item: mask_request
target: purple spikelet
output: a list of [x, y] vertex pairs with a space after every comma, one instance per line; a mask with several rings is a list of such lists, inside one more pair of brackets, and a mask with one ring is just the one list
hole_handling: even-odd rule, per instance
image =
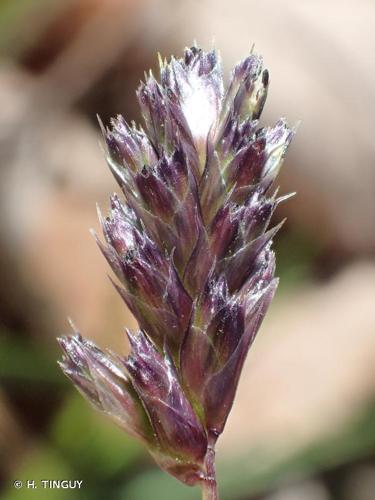
[[128, 432], [143, 441], [161, 467], [188, 484], [203, 483], [206, 499], [216, 499], [213, 461], [214, 445], [223, 429], [232, 405], [243, 364], [277, 287], [272, 239], [279, 227], [268, 228], [273, 212], [281, 200], [271, 188], [294, 133], [282, 119], [272, 127], [259, 128], [258, 122], [267, 94], [269, 77], [260, 56], [252, 54], [235, 67], [226, 92], [219, 62], [215, 51], [207, 53], [196, 47], [186, 49], [183, 58], [160, 62], [160, 83], [150, 74], [137, 92], [146, 130], [128, 124], [121, 116], [111, 121], [111, 128], [103, 129], [108, 163], [125, 196], [122, 201], [117, 195], [111, 196], [109, 216], [101, 219], [105, 241], [96, 240], [116, 276], [115, 287], [139, 323], [140, 332], [128, 334], [132, 351], [126, 359], [101, 350], [78, 334], [58, 339], [65, 353], [60, 365], [82, 394], [97, 408], [107, 414]]

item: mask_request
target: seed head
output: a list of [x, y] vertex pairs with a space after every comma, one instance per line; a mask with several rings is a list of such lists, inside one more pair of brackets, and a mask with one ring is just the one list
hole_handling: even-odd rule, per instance
[[222, 432], [233, 402], [243, 363], [277, 287], [272, 239], [280, 226], [269, 228], [273, 212], [280, 201], [272, 187], [294, 132], [282, 118], [272, 127], [259, 127], [258, 121], [266, 99], [269, 77], [260, 56], [252, 54], [235, 67], [226, 91], [219, 61], [215, 51], [205, 52], [195, 46], [186, 50], [183, 59], [160, 60], [160, 82], [151, 73], [136, 91], [146, 128], [130, 125], [120, 116], [112, 120], [109, 128], [102, 127], [107, 161], [124, 195], [123, 201], [116, 194], [110, 198], [110, 211], [106, 218], [100, 217], [105, 241], [96, 241], [115, 274], [114, 286], [138, 321], [140, 329], [138, 333], [127, 332], [132, 350], [127, 358], [100, 349], [77, 334], [58, 339], [65, 353], [60, 367], [91, 403], [144, 443], [161, 467], [188, 484], [194, 484], [206, 478], [205, 458], [208, 448]]

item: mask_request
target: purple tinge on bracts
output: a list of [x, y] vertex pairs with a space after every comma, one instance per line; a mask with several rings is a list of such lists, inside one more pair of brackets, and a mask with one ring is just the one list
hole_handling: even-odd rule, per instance
[[215, 440], [222, 432], [232, 405], [243, 364], [277, 287], [272, 240], [280, 225], [269, 228], [271, 218], [277, 204], [288, 197], [278, 197], [273, 185], [294, 132], [282, 118], [272, 127], [260, 127], [258, 121], [266, 99], [269, 77], [260, 56], [252, 54], [235, 67], [226, 91], [219, 60], [214, 50], [207, 53], [196, 47], [186, 49], [183, 59], [160, 60], [160, 82], [151, 73], [136, 92], [144, 120], [144, 128], [128, 123], [120, 116], [112, 120], [109, 129], [102, 126], [107, 162], [125, 197], [111, 196], [109, 216], [99, 214], [105, 242], [96, 237], [100, 248], [115, 274], [114, 285], [139, 323], [140, 332], [128, 334], [132, 352], [125, 358], [100, 349], [77, 333], [58, 339], [65, 353], [60, 366], [83, 395], [96, 407], [145, 444], [160, 466], [187, 484], [195, 484], [205, 478], [204, 461], [209, 441]]

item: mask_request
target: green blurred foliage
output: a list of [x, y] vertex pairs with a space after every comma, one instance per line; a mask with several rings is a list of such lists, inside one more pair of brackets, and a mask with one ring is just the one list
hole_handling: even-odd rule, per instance
[[[20, 465], [4, 494], [3, 500], [65, 500], [69, 495], [69, 500], [83, 500], [90, 499], [85, 490], [78, 491], [71, 489], [67, 495], [67, 490], [61, 489], [46, 489], [42, 487], [41, 480], [50, 479], [71, 479], [78, 476], [75, 472], [59, 454], [58, 452], [49, 446], [38, 443], [35, 448], [27, 455], [25, 462]], [[21, 480], [23, 484], [22, 488], [16, 489], [13, 485], [14, 480]], [[35, 480], [35, 488], [26, 486], [28, 480]]]
[[49, 25], [61, 12], [70, 2], [70, 0], [0, 0], [0, 54], [12, 58], [20, 56], [24, 51], [35, 43], [45, 27]]
[[72, 393], [67, 398], [57, 415], [51, 427], [50, 438], [53, 445], [62, 453], [65, 458], [74, 468], [89, 478], [92, 477], [105, 479], [110, 478], [124, 471], [144, 456], [144, 450], [138, 443], [119, 428], [100, 415], [77, 393]]
[[277, 274], [280, 278], [279, 292], [285, 291], [292, 287], [306, 283], [314, 279], [314, 265], [322, 250], [322, 243], [313, 238], [312, 234], [302, 230], [302, 228], [292, 228], [288, 230], [288, 223], [286, 227], [281, 230], [274, 242], [274, 247], [277, 257]]
[[0, 350], [1, 354], [0, 373], [0, 379], [16, 383], [27, 381], [29, 385], [34, 383], [51, 384], [61, 386], [65, 385], [65, 380], [61, 376], [52, 349], [48, 348], [31, 340], [14, 335], [10, 332], [3, 330], [0, 333]]

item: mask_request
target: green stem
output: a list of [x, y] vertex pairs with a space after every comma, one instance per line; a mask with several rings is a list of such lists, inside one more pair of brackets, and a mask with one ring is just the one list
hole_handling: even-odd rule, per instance
[[206, 476], [202, 484], [202, 500], [218, 500], [218, 495], [216, 478], [215, 461], [215, 441], [209, 443], [205, 459]]

